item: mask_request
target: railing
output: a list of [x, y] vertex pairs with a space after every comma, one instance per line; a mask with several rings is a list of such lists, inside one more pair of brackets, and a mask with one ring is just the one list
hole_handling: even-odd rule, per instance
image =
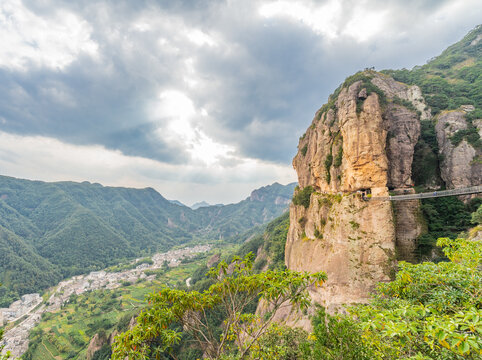
[[428, 198], [442, 197], [447, 196], [466, 195], [471, 194], [482, 193], [482, 185], [471, 187], [437, 191], [423, 193], [402, 195], [397, 195], [381, 197], [364, 197], [364, 200], [371, 201], [393, 201], [414, 200]]

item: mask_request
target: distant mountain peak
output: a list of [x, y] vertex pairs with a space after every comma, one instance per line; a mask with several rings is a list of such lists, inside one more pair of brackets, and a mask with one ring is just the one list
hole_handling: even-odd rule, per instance
[[168, 200], [170, 203], [181, 206], [187, 206], [185, 205], [181, 202], [177, 200]]
[[278, 205], [286, 203], [287, 205], [291, 201], [292, 193], [297, 183], [291, 183], [286, 185], [282, 185], [277, 182], [254, 190], [253, 190], [248, 198], [251, 201], [258, 201], [263, 202], [269, 199], [274, 203]]
[[197, 202], [192, 205], [191, 207], [194, 211], [195, 210], [202, 207], [207, 207], [211, 206], [210, 204], [205, 201], [200, 201], [202, 202]]

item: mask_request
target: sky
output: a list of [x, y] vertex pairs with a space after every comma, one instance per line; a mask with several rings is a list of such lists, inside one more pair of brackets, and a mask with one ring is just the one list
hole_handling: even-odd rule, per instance
[[348, 76], [367, 67], [382, 69], [411, 68], [425, 63], [477, 26], [482, 16], [481, 0], [328, 0], [322, 1], [300, 0], [283, 1], [273, 0], [203, 0], [123, 1], [0, 0], [0, 175], [48, 181], [66, 180], [98, 182], [106, 186], [153, 187], [168, 199], [176, 199], [188, 205], [203, 200], [213, 203], [237, 202], [247, 197], [253, 189], [275, 182], [286, 184], [297, 180], [291, 164], [299, 139], [329, 95]]

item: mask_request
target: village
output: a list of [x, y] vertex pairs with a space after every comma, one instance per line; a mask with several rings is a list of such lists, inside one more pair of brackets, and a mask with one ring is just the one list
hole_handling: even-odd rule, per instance
[[[198, 245], [193, 247], [189, 247], [156, 254], [151, 257], [152, 263], [142, 263], [141, 259], [134, 260], [131, 264], [141, 263], [133, 268], [119, 272], [97, 271], [84, 275], [79, 275], [63, 281], [47, 292], [53, 294], [44, 302], [40, 294], [26, 294], [6, 308], [0, 308], [0, 325], [8, 326], [1, 343], [5, 344], [4, 352], [10, 351], [14, 358], [22, 355], [28, 348], [29, 341], [28, 337], [30, 331], [40, 320], [43, 313], [48, 312], [53, 312], [59, 309], [67, 302], [73, 294], [79, 295], [87, 291], [118, 288], [127, 282], [134, 283], [140, 279], [153, 280], [155, 275], [146, 276], [145, 271], [159, 269], [167, 264], [170, 268], [179, 266], [182, 260], [192, 258], [198, 254], [207, 252], [211, 249], [211, 245]], [[17, 321], [18, 323], [9, 329], [8, 325]]]

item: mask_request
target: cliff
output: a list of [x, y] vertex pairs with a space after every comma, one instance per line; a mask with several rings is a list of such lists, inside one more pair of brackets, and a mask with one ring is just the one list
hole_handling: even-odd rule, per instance
[[[288, 268], [296, 270], [316, 271], [325, 270], [328, 275], [328, 281], [321, 289], [312, 291], [312, 299], [331, 308], [348, 303], [365, 301], [376, 284], [381, 281], [388, 281], [394, 270], [397, 247], [400, 256], [410, 260], [413, 250], [414, 239], [420, 235], [423, 226], [418, 221], [419, 201], [398, 204], [396, 213], [402, 215], [398, 221], [390, 202], [364, 201], [357, 192], [369, 190], [373, 195], [388, 195], [389, 188], [395, 191], [412, 191], [412, 161], [415, 147], [420, 135], [420, 118], [430, 118], [430, 113], [417, 86], [410, 86], [394, 81], [391, 77], [372, 71], [365, 71], [349, 78], [330, 98], [328, 103], [317, 112], [310, 127], [300, 141], [293, 165], [298, 174], [299, 186], [295, 191], [294, 201], [290, 208], [290, 225], [285, 252], [285, 261]], [[309, 201], [299, 200], [309, 196]]]
[[482, 182], [482, 150], [477, 141], [480, 141], [480, 135], [473, 140], [471, 136], [467, 138], [466, 133], [470, 136], [470, 132], [480, 134], [482, 133], [482, 121], [479, 119], [472, 124], [467, 119], [467, 114], [475, 110], [469, 106], [459, 110], [445, 111], [440, 114], [436, 117], [436, 123], [435, 128], [441, 156], [441, 176], [448, 188], [466, 187], [480, 185]]
[[[285, 250], [285, 264], [290, 269], [312, 271], [325, 270], [329, 279], [323, 288], [311, 291], [313, 299], [331, 309], [353, 302], [365, 302], [376, 283], [389, 280], [397, 260], [418, 261], [415, 251], [432, 246], [427, 240], [448, 234], [441, 230], [446, 224], [433, 225], [433, 214], [445, 215], [452, 208], [466, 213], [473, 204], [464, 197], [465, 205], [456, 199], [427, 202], [423, 208], [418, 200], [401, 202], [363, 201], [358, 193], [363, 192], [378, 195], [413, 193], [416, 186], [425, 190], [448, 189], [480, 185], [482, 181], [482, 99], [480, 95], [482, 88], [482, 26], [478, 26], [464, 38], [424, 65], [410, 70], [386, 70], [381, 73], [369, 70], [352, 75], [332, 94], [325, 105], [317, 111], [311, 125], [300, 139], [293, 165], [298, 174], [299, 184], [290, 207], [290, 223]], [[451, 223], [450, 236], [466, 229], [460, 227], [466, 220]], [[288, 314], [279, 314], [280, 319]]]

